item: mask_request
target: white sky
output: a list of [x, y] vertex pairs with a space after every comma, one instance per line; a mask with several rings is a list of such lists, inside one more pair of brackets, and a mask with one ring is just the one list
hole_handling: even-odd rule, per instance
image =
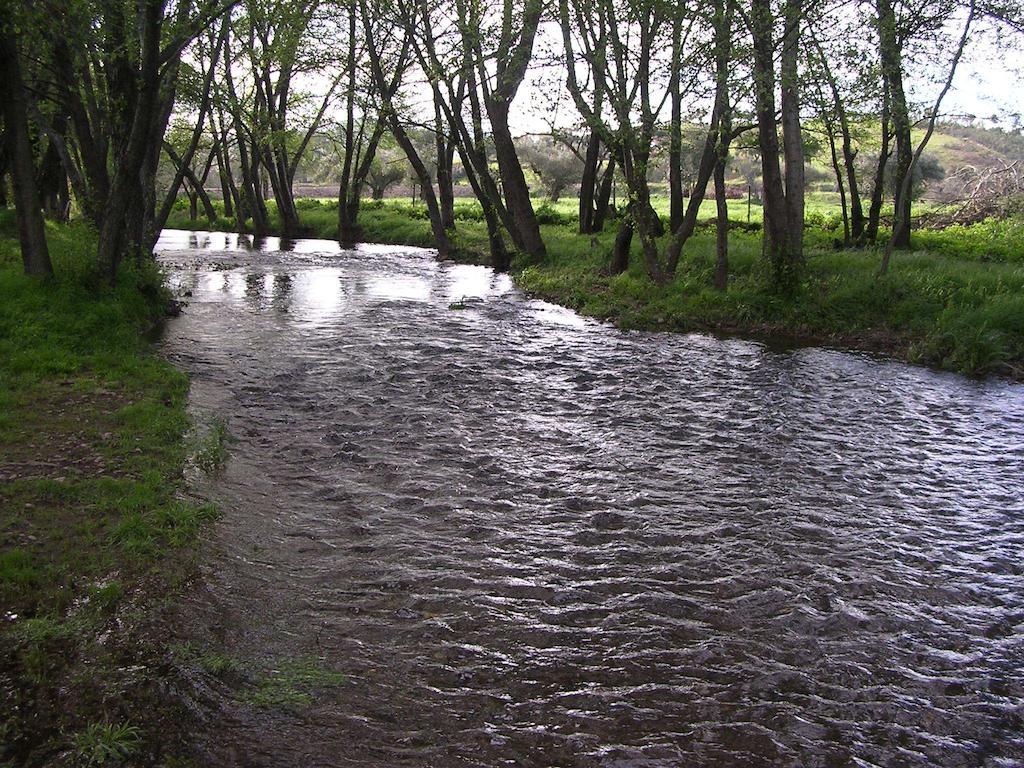
[[972, 114], [979, 118], [988, 119], [994, 115], [998, 116], [998, 123], [1004, 127], [1020, 127], [1024, 114], [1024, 55], [1018, 50], [999, 54], [988, 44], [981, 44], [973, 51], [970, 59], [963, 62], [958, 70], [950, 93], [943, 111]]

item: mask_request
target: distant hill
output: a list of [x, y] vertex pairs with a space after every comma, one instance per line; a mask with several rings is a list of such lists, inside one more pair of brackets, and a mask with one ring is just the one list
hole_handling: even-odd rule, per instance
[[948, 174], [966, 166], [972, 166], [979, 169], [995, 166], [1004, 166], [1015, 161], [1024, 161], [1024, 134], [975, 126], [946, 123], [938, 125], [926, 151], [935, 156]]

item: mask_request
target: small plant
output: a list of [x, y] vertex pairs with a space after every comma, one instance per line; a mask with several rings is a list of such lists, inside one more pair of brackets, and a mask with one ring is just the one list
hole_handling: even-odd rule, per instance
[[94, 768], [122, 765], [137, 752], [142, 743], [141, 731], [135, 726], [124, 724], [93, 723], [73, 738], [73, 756], [75, 765], [85, 768]]
[[198, 664], [204, 671], [213, 676], [222, 679], [239, 672], [240, 668], [239, 662], [235, 659], [224, 654], [213, 652], [208, 652], [197, 657]]
[[183, 662], [196, 665], [206, 673], [223, 680], [229, 677], [242, 675], [243, 667], [240, 661], [233, 657], [221, 652], [210, 650], [205, 651], [190, 643], [184, 643], [174, 647], [173, 652]]
[[197, 467], [208, 474], [215, 472], [222, 468], [226, 461], [228, 453], [227, 444], [229, 439], [226, 426], [223, 420], [217, 419], [200, 441], [193, 460]]
[[111, 611], [115, 609], [124, 596], [125, 592], [123, 585], [114, 579], [105, 583], [94, 586], [89, 591], [89, 596], [91, 604], [101, 611]]
[[44, 617], [37, 617], [19, 621], [14, 631], [14, 636], [19, 647], [17, 656], [22, 672], [26, 679], [37, 685], [45, 684], [66, 661], [69, 646], [76, 632], [76, 627], [73, 622]]
[[29, 553], [24, 550], [16, 548], [0, 554], [0, 583], [5, 583], [17, 587], [26, 588], [35, 586], [40, 578], [40, 573], [35, 566]]
[[281, 662], [277, 667], [259, 680], [254, 690], [245, 697], [247, 701], [255, 706], [263, 708], [276, 708], [297, 709], [309, 706], [313, 700], [313, 692], [320, 689], [341, 685], [345, 680], [344, 674], [326, 668], [316, 657], [301, 657]]
[[142, 512], [129, 512], [110, 533], [110, 541], [118, 546], [125, 552], [137, 557], [148, 555], [156, 551], [159, 535], [159, 531]]

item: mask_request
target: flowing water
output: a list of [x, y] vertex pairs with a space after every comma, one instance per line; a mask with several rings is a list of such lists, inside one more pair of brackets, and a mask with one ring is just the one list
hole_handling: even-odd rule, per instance
[[345, 251], [328, 241], [256, 242], [230, 235], [165, 232], [160, 257], [191, 304], [167, 329], [162, 348], [193, 378], [192, 407], [198, 415], [223, 417], [233, 440], [226, 468], [207, 490], [223, 511], [203, 588], [189, 619], [232, 653], [268, 661], [312, 655], [347, 677], [292, 713], [226, 705], [210, 743], [223, 764], [281, 766], [924, 766], [1010, 766], [1024, 763], [1024, 387], [971, 380], [821, 348], [776, 351], [761, 344], [702, 336], [623, 332], [524, 295], [487, 268], [439, 263], [426, 251], [374, 245]]

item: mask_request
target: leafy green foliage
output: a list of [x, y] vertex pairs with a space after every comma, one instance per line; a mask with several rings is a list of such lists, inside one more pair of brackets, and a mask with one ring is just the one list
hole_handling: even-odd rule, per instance
[[226, 461], [228, 453], [228, 435], [226, 425], [223, 420], [217, 419], [208, 429], [198, 442], [193, 458], [193, 462], [198, 468], [207, 473], [212, 473], [220, 469]]
[[75, 735], [73, 742], [74, 763], [82, 768], [110, 768], [114, 766], [123, 765], [134, 755], [142, 743], [141, 732], [137, 727], [127, 724], [92, 723], [82, 732]]
[[922, 230], [914, 234], [915, 242], [925, 250], [955, 258], [983, 262], [988, 261], [1024, 264], [1024, 215], [1007, 219], [991, 219], [968, 226], [957, 224], [938, 230]]

